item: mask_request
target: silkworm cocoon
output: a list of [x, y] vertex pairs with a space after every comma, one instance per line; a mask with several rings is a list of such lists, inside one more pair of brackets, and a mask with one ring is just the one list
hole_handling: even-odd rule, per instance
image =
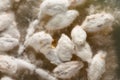
[[72, 41], [77, 45], [79, 46], [85, 43], [86, 41], [87, 35], [85, 31], [80, 27], [82, 26], [78, 26], [78, 25], [74, 27], [71, 32]]
[[53, 71], [54, 75], [59, 78], [64, 79], [69, 79], [74, 76], [75, 76], [76, 73], [83, 67], [83, 63], [78, 61], [73, 61], [69, 62], [63, 63], [57, 66]]
[[102, 51], [98, 51], [98, 53], [94, 56], [92, 61], [88, 69], [88, 80], [99, 80], [104, 72], [105, 72], [105, 64], [106, 52]]
[[67, 35], [63, 34], [62, 34], [60, 38], [56, 47], [56, 52], [58, 56], [61, 61], [70, 61], [72, 57], [72, 53], [74, 48], [74, 44], [73, 43], [69, 38]]
[[87, 16], [85, 20], [82, 24], [83, 25], [81, 25], [83, 29], [87, 32], [96, 32], [106, 29], [106, 27], [111, 27], [113, 23], [114, 19], [114, 18], [111, 14], [107, 13], [103, 12], [105, 13], [99, 13]]
[[11, 74], [15, 74], [17, 70], [17, 65], [14, 58], [8, 56], [2, 55], [0, 55], [0, 71], [4, 73]]
[[23, 70], [21, 69], [28, 70], [29, 70], [33, 72], [35, 70], [35, 66], [33, 65], [32, 64], [20, 59], [16, 59], [16, 58], [4, 55], [0, 55], [0, 70], [3, 74], [4, 73], [12, 75], [15, 75], [16, 74], [18, 70]]
[[48, 20], [48, 22], [45, 26], [46, 29], [49, 30], [55, 30], [62, 29], [67, 27], [76, 19], [79, 14], [78, 11], [74, 10], [68, 10], [68, 11], [57, 15], [53, 17], [52, 16], [52, 20], [51, 18], [49, 22]]
[[44, 70], [39, 68], [40, 69], [36, 69], [35, 72], [35, 73], [41, 77], [46, 80], [59, 80], [57, 78], [51, 75], [51, 74]]
[[[53, 50], [52, 51], [52, 47], [51, 47], [53, 39], [52, 38], [50, 34], [46, 33], [43, 31], [36, 33], [32, 36], [30, 37], [26, 40], [24, 46], [25, 44], [25, 47], [31, 46], [34, 50], [35, 48], [35, 51], [40, 52], [49, 60], [50, 60], [50, 62], [57, 65], [61, 63], [61, 62], [58, 57], [56, 52]], [[24, 50], [24, 47], [23, 48]], [[21, 53], [21, 50], [20, 51]]]
[[46, 52], [45, 56], [52, 64], [58, 65], [62, 63], [62, 62], [59, 58], [55, 50], [54, 49], [50, 50], [47, 54]]
[[[20, 34], [17, 28], [17, 25], [16, 25], [14, 13], [12, 12], [6, 13], [8, 12], [2, 12], [0, 15], [0, 30], [1, 32], [0, 37], [1, 35], [0, 42], [0, 51], [8, 51], [12, 49], [17, 46], [18, 46], [19, 42]], [[12, 0], [8, 0], [10, 1]]]
[[[14, 22], [14, 14], [13, 13], [6, 13], [6, 12], [3, 12], [0, 14], [0, 31], [2, 31], [10, 27], [9, 26]], [[5, 2], [3, 0], [0, 0], [0, 4], [2, 4], [2, 2]], [[7, 1], [10, 1], [10, 0]], [[0, 8], [2, 8], [0, 7]], [[5, 0], [6, 1], [6, 0]], [[5, 6], [5, 5], [4, 5]]]
[[0, 79], [2, 80], [15, 80], [11, 78], [12, 77], [5, 76]]
[[76, 52], [75, 54], [79, 57], [84, 61], [87, 61], [89, 64], [91, 62], [93, 53], [92, 52], [90, 45], [86, 42], [85, 43], [85, 44], [80, 47], [81, 46], [77, 47]]
[[17, 28], [17, 22], [16, 24], [14, 13], [12, 12], [6, 13], [8, 12], [2, 12], [0, 15], [0, 31], [2, 31], [1, 34], [1, 36], [6, 35], [6, 34], [9, 35], [14, 38], [19, 39], [20, 38], [20, 34]]
[[43, 31], [36, 33], [26, 40], [24, 44], [26, 48], [27, 47], [29, 46], [32, 47], [34, 49], [35, 49], [36, 52], [40, 52], [44, 53], [44, 54], [49, 52], [49, 48], [50, 48], [53, 40], [50, 34], [47, 33]]
[[39, 20], [40, 19], [46, 15], [53, 16], [57, 15], [55, 14], [59, 14], [65, 12], [66, 12], [69, 5], [69, 1], [67, 0], [45, 0], [41, 3], [40, 8], [40, 10], [38, 16]]
[[11, 36], [11, 37], [19, 40], [20, 38], [20, 33], [18, 29], [17, 28], [16, 22], [12, 24], [6, 29], [8, 30], [6, 30], [2, 33], [0, 34], [7, 34]]
[[12, 8], [13, 2], [15, 0], [0, 0], [0, 12], [5, 12], [3, 11], [10, 10]]
[[12, 38], [13, 37], [9, 38], [5, 37], [0, 37], [0, 51], [8, 51], [12, 49], [17, 46], [18, 46], [19, 42], [18, 39]]

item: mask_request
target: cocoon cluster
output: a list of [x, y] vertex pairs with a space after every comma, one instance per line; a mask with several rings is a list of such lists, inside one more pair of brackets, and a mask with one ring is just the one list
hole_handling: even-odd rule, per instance
[[[83, 5], [86, 1], [87, 0], [42, 0], [38, 11], [37, 18], [30, 22], [26, 31], [26, 35], [24, 41], [23, 39], [23, 44], [19, 42], [20, 38], [20, 34], [18, 29], [17, 28], [17, 23], [15, 18], [16, 18], [14, 11], [12, 11], [12, 7], [14, 2], [14, 0], [0, 0], [0, 50], [1, 54], [3, 52], [7, 53], [18, 46], [19, 45], [20, 46], [18, 52], [17, 58], [13, 56], [7, 55], [0, 55], [0, 72], [4, 74], [4, 76], [0, 79], [3, 80], [14, 80], [14, 76], [18, 76], [19, 72], [26, 70], [36, 75], [45, 80], [64, 80], [73, 78], [77, 75], [76, 74], [80, 73], [80, 77], [87, 75], [88, 76], [86, 76], [88, 80], [100, 80], [103, 74], [105, 73], [106, 69], [106, 62], [107, 52], [99, 49], [98, 50], [96, 55], [93, 45], [89, 44], [89, 33], [95, 34], [90, 36], [105, 36], [100, 34], [96, 34], [96, 33], [100, 33], [105, 30], [111, 29], [114, 21], [114, 17], [109, 13], [103, 12], [90, 15], [86, 16], [85, 20], [79, 25], [77, 25], [81, 23], [77, 23], [76, 25], [71, 25], [74, 21], [80, 17], [79, 15], [80, 13], [77, 9], [76, 7], [79, 6]], [[34, 55], [34, 58], [36, 58], [36, 55], [44, 56], [43, 59], [47, 59], [52, 67], [52, 68], [49, 72], [49, 69], [45, 70], [41, 68], [42, 67], [35, 64], [32, 64], [29, 59], [28, 60], [20, 59], [19, 56], [26, 57], [28, 58], [31, 55], [26, 53], [30, 49], [27, 47], [31, 47], [35, 50], [34, 52], [30, 51], [30, 53]], [[66, 27], [66, 30], [69, 26], [71, 30], [67, 32], [63, 32]], [[55, 35], [56, 33], [61, 35], [57, 36]], [[34, 53], [38, 53], [39, 54], [34, 54]], [[18, 1], [18, 3], [20, 2], [22, 1]], [[82, 73], [83, 71], [83, 75], [81, 75]], [[22, 4], [21, 2], [19, 5]], [[53, 32], [54, 34], [51, 33]], [[44, 60], [43, 61], [44, 64]]]

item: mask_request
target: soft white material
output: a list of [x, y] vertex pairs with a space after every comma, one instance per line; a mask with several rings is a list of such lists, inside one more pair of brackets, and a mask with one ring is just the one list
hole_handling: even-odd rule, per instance
[[93, 53], [92, 52], [90, 45], [89, 45], [86, 41], [85, 44], [78, 47], [76, 47], [76, 49], [75, 54], [79, 57], [84, 61], [87, 61], [89, 64], [91, 62]]
[[25, 44], [25, 47], [31, 46], [34, 50], [35, 49], [36, 52], [48, 53], [48, 51], [51, 46], [53, 40], [50, 34], [47, 33], [43, 31], [36, 33], [32, 36], [26, 40], [24, 46]]
[[85, 20], [82, 24], [83, 25], [81, 25], [83, 29], [87, 32], [96, 32], [106, 29], [106, 27], [111, 27], [113, 23], [114, 19], [114, 18], [111, 14], [107, 13], [102, 12], [104, 13], [99, 13], [87, 16]]
[[[59, 54], [53, 49], [52, 48], [52, 43], [53, 39], [52, 39], [51, 35], [43, 31], [39, 32], [34, 34], [25, 41], [25, 45], [24, 43], [25, 48], [23, 47], [21, 48], [23, 53], [23, 50], [27, 47], [29, 46], [33, 48], [33, 50], [34, 48], [36, 52], [41, 52], [49, 61], [50, 59], [50, 62], [56, 65], [60, 64], [61, 62], [59, 59], [57, 54]], [[20, 51], [21, 53], [21, 50]]]
[[48, 20], [48, 22], [45, 26], [46, 29], [49, 30], [55, 30], [62, 29], [67, 27], [76, 19], [79, 14], [78, 11], [74, 10], [68, 10], [68, 11], [57, 15], [53, 17], [52, 16], [52, 20], [51, 18], [49, 22]]
[[11, 37], [12, 38], [0, 37], [0, 51], [8, 51], [12, 49], [17, 46], [18, 46], [19, 42], [18, 39], [13, 38]]
[[99, 80], [104, 72], [105, 72], [105, 61], [106, 55], [107, 53], [103, 51], [98, 51], [98, 52], [94, 57], [88, 69], [88, 80]]
[[[11, 25], [12, 25], [15, 19], [14, 18], [14, 14], [12, 13], [3, 12], [1, 13], [0, 14], [0, 31], [2, 31], [6, 29]], [[2, 1], [5, 2], [3, 0]], [[0, 4], [1, 4], [1, 3], [0, 2]], [[1, 0], [0, 0], [0, 1], [1, 1]]]
[[11, 78], [12, 77], [5, 76], [0, 79], [1, 80], [15, 80]]
[[47, 59], [53, 64], [58, 65], [62, 63], [63, 62], [59, 59], [57, 51], [55, 49], [51, 49], [50, 51], [49, 49], [49, 52], [45, 54], [44, 54]]
[[4, 73], [11, 74], [15, 74], [17, 70], [17, 65], [14, 58], [12, 57], [7, 56], [3, 55], [0, 55], [0, 71]]
[[19, 42], [20, 34], [17, 28], [17, 25], [15, 20], [14, 13], [12, 12], [6, 13], [8, 12], [3, 12], [1, 13], [0, 14], [0, 32], [1, 30], [0, 39], [0, 51], [8, 51], [12, 49], [17, 46], [18, 46]]
[[32, 64], [20, 59], [15, 58], [10, 56], [2, 55], [0, 55], [0, 70], [3, 74], [4, 73], [12, 75], [18, 74], [17, 73], [18, 70], [23, 70], [21, 69], [25, 70], [28, 70], [32, 72], [34, 71], [36, 67]]
[[83, 63], [78, 61], [73, 61], [69, 62], [63, 63], [57, 66], [53, 71], [54, 75], [59, 78], [64, 79], [69, 79], [74, 76], [75, 76], [78, 71], [83, 67]]
[[40, 10], [38, 16], [39, 19], [43, 19], [41, 18], [45, 16], [45, 15], [54, 16], [57, 14], [59, 14], [67, 11], [68, 7], [70, 4], [68, 0], [45, 0], [41, 3], [40, 8]]
[[11, 9], [12, 5], [13, 5], [13, 1], [15, 0], [0, 0], [0, 12], [1, 12]]
[[40, 69], [36, 69], [35, 72], [35, 73], [41, 77], [46, 80], [58, 80], [58, 79], [50, 74], [48, 74], [50, 73], [44, 70], [39, 68]]
[[72, 53], [74, 48], [74, 44], [73, 43], [69, 38], [67, 35], [63, 34], [62, 34], [57, 44], [56, 51], [57, 54], [61, 61], [70, 61], [72, 57]]
[[39, 21], [37, 20], [32, 21], [29, 25], [28, 30], [27, 28], [27, 33], [25, 39], [26, 40], [31, 36], [34, 34], [35, 30], [39, 23]]
[[85, 31], [81, 28], [82, 27], [78, 25], [74, 27], [71, 32], [72, 41], [78, 46], [79, 46], [85, 43], [86, 41], [87, 35]]

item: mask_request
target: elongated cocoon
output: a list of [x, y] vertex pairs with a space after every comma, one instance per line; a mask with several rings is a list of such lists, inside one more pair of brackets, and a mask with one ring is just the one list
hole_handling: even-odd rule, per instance
[[[10, 27], [10, 25], [12, 25], [15, 20], [14, 18], [14, 14], [12, 13], [3, 12], [0, 14], [0, 31], [2, 31]], [[0, 4], [1, 4], [1, 1], [5, 2], [3, 0], [0, 0]], [[6, 1], [6, 0], [5, 0]], [[10, 1], [10, 0], [9, 0]], [[4, 5], [5, 6], [5, 5]]]
[[62, 34], [58, 42], [56, 49], [56, 53], [57, 53], [60, 60], [63, 61], [70, 61], [72, 57], [72, 53], [74, 48], [74, 44], [73, 43], [67, 35], [63, 34]]
[[48, 50], [51, 46], [53, 40], [50, 34], [47, 33], [43, 31], [36, 33], [32, 36], [26, 40], [24, 46], [25, 44], [25, 47], [31, 46], [34, 50], [35, 49], [36, 52], [48, 53]]
[[17, 70], [17, 65], [14, 58], [12, 57], [7, 56], [3, 55], [0, 55], [0, 71], [4, 73], [11, 74], [15, 74]]
[[19, 42], [18, 39], [17, 39], [10, 37], [6, 38], [8, 37], [1, 37], [0, 40], [0, 51], [8, 51], [12, 49], [17, 46], [18, 46]]
[[75, 76], [76, 73], [83, 67], [83, 63], [78, 61], [73, 61], [69, 62], [63, 63], [57, 66], [53, 71], [54, 75], [59, 78], [64, 79], [69, 79], [74, 76]]
[[6, 13], [8, 12], [2, 12], [0, 15], [0, 26], [1, 36], [10, 35], [10, 36], [19, 40], [20, 36], [20, 34], [17, 28], [17, 22], [16, 24], [14, 13], [12, 12]]
[[82, 25], [81, 25], [83, 29], [87, 32], [96, 32], [106, 29], [106, 27], [111, 27], [113, 23], [114, 19], [114, 18], [111, 14], [103, 12], [104, 13], [99, 13], [87, 16], [85, 20], [86, 21], [83, 21]]
[[85, 43], [86, 41], [87, 35], [85, 31], [81, 28], [82, 27], [78, 25], [74, 27], [71, 32], [72, 41], [78, 46], [79, 46]]
[[28, 70], [32, 72], [34, 71], [36, 67], [32, 64], [20, 59], [15, 58], [10, 56], [2, 55], [0, 55], [0, 70], [3, 74], [4, 73], [12, 75], [15, 75], [16, 74], [18, 70]]
[[106, 52], [102, 51], [98, 51], [98, 53], [94, 56], [90, 66], [89, 65], [88, 72], [88, 80], [99, 80], [104, 72], [105, 72], [105, 62]]
[[81, 46], [77, 47], [76, 51], [75, 52], [77, 53], [74, 53], [84, 61], [87, 61], [89, 64], [91, 62], [93, 53], [92, 52], [90, 45], [86, 42], [85, 43], [85, 44]]
[[38, 17], [39, 19], [43, 19], [41, 18], [45, 16], [45, 15], [54, 16], [56, 15], [67, 11], [69, 5], [69, 1], [67, 0], [45, 0], [41, 3], [39, 12]]
[[62, 63], [63, 62], [59, 59], [57, 51], [54, 50], [56, 49], [53, 49], [49, 50], [49, 52], [45, 54], [44, 54], [47, 59], [53, 64], [58, 65]]
[[79, 14], [78, 11], [74, 10], [68, 10], [68, 11], [57, 15], [53, 17], [52, 16], [52, 20], [51, 18], [49, 22], [48, 20], [48, 22], [45, 26], [46, 29], [49, 30], [55, 30], [62, 29], [67, 27], [76, 19]]

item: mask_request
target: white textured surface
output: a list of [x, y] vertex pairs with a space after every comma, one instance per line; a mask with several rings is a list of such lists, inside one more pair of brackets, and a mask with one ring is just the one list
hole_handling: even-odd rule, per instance
[[0, 71], [2, 72], [10, 75], [14, 75], [18, 74], [17, 71], [20, 70], [28, 70], [32, 72], [34, 71], [36, 67], [32, 64], [20, 59], [15, 58], [10, 56], [2, 55], [0, 55]]
[[51, 63], [57, 65], [61, 64], [63, 62], [59, 59], [57, 51], [54, 49], [53, 49], [51, 50], [47, 53], [46, 52], [45, 57], [49, 60], [50, 60]]
[[85, 43], [85, 44], [76, 48], [76, 50], [75, 54], [79, 57], [84, 61], [87, 61], [89, 64], [91, 62], [93, 53], [92, 52], [90, 45], [86, 42]]
[[86, 17], [85, 21], [83, 21], [82, 25], [81, 25], [83, 29], [87, 32], [96, 32], [106, 29], [106, 27], [111, 27], [113, 23], [114, 19], [114, 18], [111, 14], [103, 12], [104, 13], [99, 13], [90, 15]]
[[13, 2], [13, 0], [0, 0], [0, 12], [5, 11], [11, 9]]
[[0, 51], [8, 51], [19, 45], [19, 41], [17, 39], [10, 37], [12, 38], [0, 37]]
[[98, 51], [98, 53], [94, 56], [92, 61], [89, 67], [88, 72], [88, 80], [99, 80], [104, 72], [105, 72], [105, 64], [106, 52], [102, 51]]
[[73, 43], [67, 35], [63, 34], [62, 34], [59, 40], [56, 48], [56, 52], [61, 61], [70, 61], [72, 57], [72, 53], [74, 48], [74, 44]]
[[50, 73], [42, 69], [37, 69], [35, 70], [36, 74], [37, 74], [41, 77], [47, 80], [58, 80], [58, 79], [49, 74]]
[[72, 41], [78, 46], [79, 45], [83, 45], [86, 41], [87, 35], [85, 31], [81, 28], [82, 27], [78, 25], [74, 27], [71, 32]]
[[78, 11], [74, 10], [68, 10], [67, 12], [61, 13], [53, 17], [52, 16], [52, 20], [51, 18], [49, 22], [48, 20], [48, 22], [45, 26], [46, 29], [49, 30], [55, 30], [62, 29], [67, 27], [76, 19], [79, 14]]
[[12, 13], [11, 13], [4, 12], [0, 13], [0, 31], [4, 30], [10, 26], [11, 25], [13, 25], [14, 19], [14, 14]]
[[0, 37], [1, 35], [0, 42], [0, 51], [8, 51], [19, 45], [19, 41], [20, 35], [19, 31], [18, 31], [15, 19], [14, 13], [12, 12], [6, 13], [8, 12], [3, 12], [1, 13], [0, 14], [0, 30], [1, 32]]
[[57, 66], [53, 71], [54, 75], [59, 78], [64, 79], [69, 79], [74, 76], [75, 76], [76, 73], [83, 67], [83, 63], [78, 61], [73, 61], [69, 62], [63, 63]]
[[8, 56], [0, 55], [0, 71], [4, 73], [11, 74], [15, 74], [17, 70], [17, 65], [14, 58]]
[[[106, 47], [111, 44], [110, 40], [109, 35], [103, 36], [107, 38], [103, 39], [100, 39], [103, 37], [99, 37], [102, 33], [112, 26], [114, 19], [112, 15], [108, 13], [99, 13], [87, 16], [84, 22], [83, 20], [87, 14], [86, 9], [85, 7], [89, 7], [91, 2], [88, 1], [86, 5], [85, 6], [81, 6], [86, 0], [31, 0], [0, 0], [0, 52], [4, 55], [0, 55], [0, 76], [5, 76], [7, 73], [11, 78], [15, 78], [17, 80], [38, 80], [37, 77], [40, 80], [59, 80], [59, 78], [61, 78], [60, 80], [69, 79], [74, 80], [83, 79], [87, 80], [87, 74], [88, 72], [88, 79], [91, 80], [98, 80], [102, 76], [102, 80], [106, 80], [112, 78], [114, 73], [113, 70], [113, 66], [115, 70], [116, 65], [112, 65], [109, 63], [116, 64], [113, 57], [115, 57], [114, 55], [110, 56], [112, 52], [113, 49]], [[95, 52], [99, 49], [99, 48], [104, 49], [110, 53], [108, 57], [106, 58], [111, 60], [107, 60], [107, 64], [105, 64], [105, 56], [103, 51], [99, 51], [92, 59], [92, 54], [91, 47], [94, 53]], [[105, 67], [106, 65], [108, 66], [105, 74], [103, 77], [102, 74], [104, 73]], [[17, 52], [17, 46], [18, 44], [21, 46]], [[102, 46], [96, 46], [99, 44], [96, 43], [102, 43], [103, 48]], [[95, 34], [89, 34], [89, 32], [95, 32], [97, 33]], [[93, 38], [93, 44], [89, 39]], [[92, 37], [96, 36], [98, 36], [98, 39]], [[12, 5], [13, 1], [17, 2], [13, 4]], [[22, 54], [17, 54], [18, 51], [20, 53]], [[4, 54], [9, 55], [9, 56], [5, 56]], [[18, 30], [18, 28], [20, 30], [20, 34]], [[70, 33], [71, 29], [72, 31], [70, 36]], [[33, 49], [29, 48], [29, 46], [33, 48]], [[80, 26], [81, 22], [83, 22], [82, 25], [81, 24]], [[27, 30], [27, 33], [24, 32]], [[19, 43], [19, 38], [20, 40], [20, 44]], [[80, 12], [80, 16], [78, 16], [79, 14]], [[54, 48], [52, 47], [54, 44]], [[85, 70], [89, 70], [86, 72]], [[39, 5], [40, 7], [36, 6]], [[15, 6], [12, 8], [10, 7]], [[90, 43], [91, 45], [87, 44]], [[41, 3], [43, 1], [42, 5]], [[98, 31], [99, 34], [97, 34]], [[77, 19], [75, 18], [78, 17]], [[28, 27], [29, 24], [29, 29]], [[77, 26], [74, 25], [79, 25]], [[21, 33], [21, 38], [20, 36]], [[61, 37], [59, 36], [62, 35]], [[98, 41], [100, 40], [101, 42]], [[18, 58], [23, 58], [21, 59]], [[30, 73], [32, 72], [33, 74]]]
[[26, 47], [30, 46], [34, 48], [36, 52], [40, 52], [39, 51], [43, 53], [46, 53], [48, 51], [44, 49], [47, 48], [45, 49], [49, 49], [49, 47], [50, 47], [53, 40], [51, 36], [49, 36], [51, 35], [43, 31], [41, 32], [35, 33], [35, 34], [26, 40], [24, 46], [25, 44], [25, 48]]
[[15, 80], [11, 78], [12, 77], [5, 76], [0, 79], [2, 80]]
[[44, 18], [44, 15], [55, 16], [57, 14], [63, 13], [63, 12], [67, 11], [69, 4], [68, 0], [46, 0], [42, 2], [40, 6], [40, 10], [38, 18], [39, 16], [40, 20], [43, 16]]

